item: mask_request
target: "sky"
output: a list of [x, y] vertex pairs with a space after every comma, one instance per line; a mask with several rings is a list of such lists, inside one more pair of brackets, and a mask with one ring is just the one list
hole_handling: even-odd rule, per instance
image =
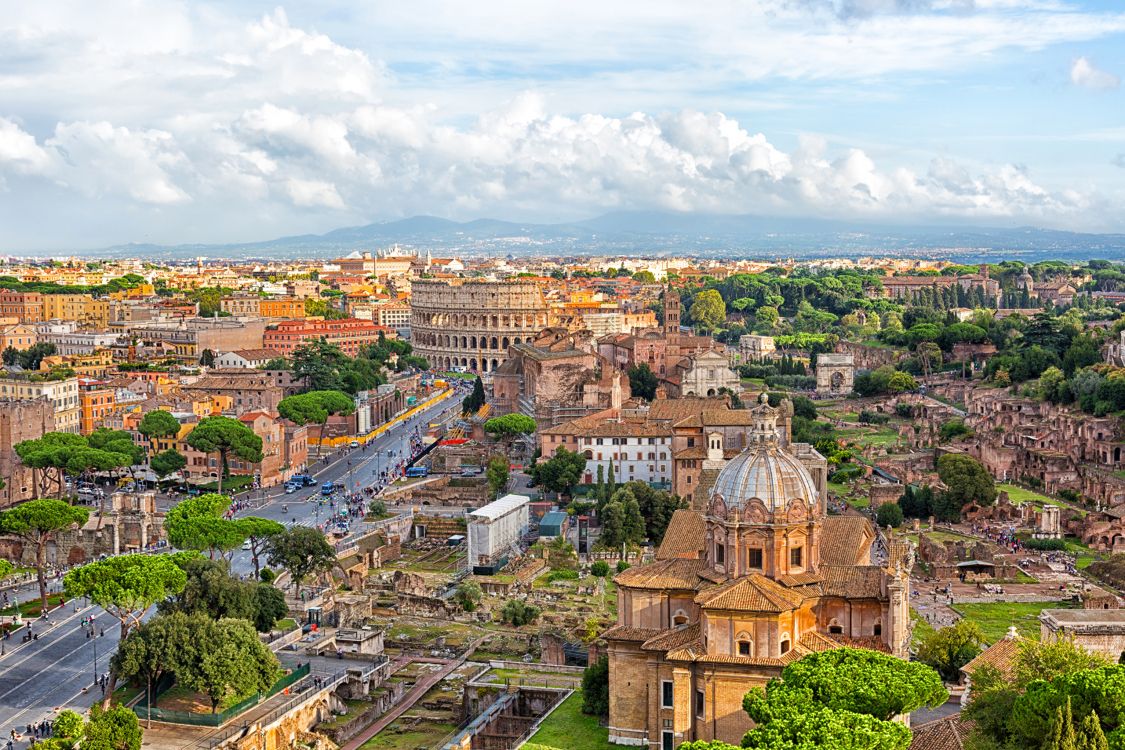
[[0, 2], [0, 252], [82, 249], [127, 242], [200, 243], [251, 241], [425, 214], [461, 220], [570, 221], [621, 209], [847, 219], [861, 222], [1046, 227], [1093, 232], [1125, 232], [1125, 3], [1106, 0], [570, 0], [563, 2], [324, 0], [287, 5], [249, 0], [210, 3], [167, 0]]

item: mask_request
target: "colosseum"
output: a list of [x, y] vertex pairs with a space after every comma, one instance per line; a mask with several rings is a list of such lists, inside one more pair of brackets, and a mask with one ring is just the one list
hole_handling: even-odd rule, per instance
[[411, 336], [415, 353], [426, 358], [436, 370], [460, 367], [480, 373], [492, 372], [506, 359], [509, 345], [521, 343], [552, 323], [552, 313], [537, 283], [522, 281], [483, 281], [465, 280], [452, 282], [436, 281], [417, 281], [412, 284], [411, 303]]

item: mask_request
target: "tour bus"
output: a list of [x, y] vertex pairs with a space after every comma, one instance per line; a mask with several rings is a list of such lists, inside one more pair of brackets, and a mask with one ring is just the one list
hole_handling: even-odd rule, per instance
[[409, 478], [427, 477], [429, 473], [429, 468], [422, 466], [414, 466], [416, 467], [411, 467], [406, 470], [405, 476]]

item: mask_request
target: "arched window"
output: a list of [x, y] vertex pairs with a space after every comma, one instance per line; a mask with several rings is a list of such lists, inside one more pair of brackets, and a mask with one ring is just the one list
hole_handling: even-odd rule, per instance
[[783, 633], [781, 637], [780, 646], [780, 652], [782, 656], [791, 650], [791, 637], [789, 633]]
[[833, 618], [830, 622], [828, 628], [828, 632], [831, 634], [843, 634], [843, 629], [836, 618]]
[[671, 619], [671, 623], [673, 627], [681, 627], [688, 624], [688, 615], [681, 609], [677, 609]]
[[745, 632], [741, 632], [736, 637], [736, 654], [741, 657], [754, 657], [754, 646], [753, 641], [749, 634]]
[[876, 620], [873, 629], [873, 636], [881, 636], [881, 620]]

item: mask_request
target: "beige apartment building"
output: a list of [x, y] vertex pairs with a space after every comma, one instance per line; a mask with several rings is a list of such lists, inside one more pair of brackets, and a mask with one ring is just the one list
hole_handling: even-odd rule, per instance
[[43, 375], [20, 376], [12, 374], [0, 379], [0, 399], [8, 399], [20, 401], [31, 401], [39, 399], [48, 399], [54, 407], [54, 431], [73, 433], [80, 433], [81, 415], [78, 382], [78, 378], [74, 377], [60, 380], [37, 380]]

